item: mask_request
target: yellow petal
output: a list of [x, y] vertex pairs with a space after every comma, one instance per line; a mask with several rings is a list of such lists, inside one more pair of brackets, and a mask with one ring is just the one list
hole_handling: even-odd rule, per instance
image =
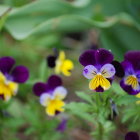
[[46, 109], [46, 113], [50, 116], [54, 116], [56, 112], [57, 111], [62, 112], [65, 110], [63, 108], [65, 104], [63, 101], [55, 99], [54, 99], [51, 101], [50, 102]]
[[89, 86], [89, 87], [91, 90], [95, 90], [100, 86], [105, 90], [109, 89], [110, 87], [111, 86], [109, 81], [101, 75], [97, 75], [90, 81]]
[[6, 80], [5, 76], [0, 72], [0, 82], [5, 82]]
[[62, 73], [66, 76], [70, 76], [71, 75], [71, 71], [74, 67], [74, 65], [72, 61], [68, 59], [66, 59], [63, 63], [63, 64], [61, 68]]
[[139, 89], [139, 85], [138, 80], [135, 76], [131, 75], [127, 77], [125, 81], [125, 84], [133, 86], [131, 87], [136, 90]]

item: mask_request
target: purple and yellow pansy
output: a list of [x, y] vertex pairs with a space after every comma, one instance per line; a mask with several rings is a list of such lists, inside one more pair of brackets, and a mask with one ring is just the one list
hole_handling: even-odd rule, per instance
[[60, 51], [59, 54], [53, 55], [55, 56], [51, 55], [47, 57], [47, 62], [49, 67], [54, 68], [56, 74], [60, 74], [61, 73], [66, 76], [70, 76], [71, 74], [72, 69], [73, 71], [74, 66], [73, 62], [69, 59], [66, 59], [66, 56], [64, 51]]
[[130, 51], [126, 53], [124, 59], [125, 60], [121, 63], [123, 67], [125, 74], [125, 75], [122, 80], [121, 79], [120, 85], [124, 91], [125, 91], [129, 94], [131, 95], [135, 95], [139, 93], [140, 93], [140, 51]]
[[7, 101], [13, 96], [17, 94], [18, 88], [19, 83], [23, 83], [26, 82], [29, 77], [29, 73], [27, 68], [23, 66], [19, 65], [21, 66], [14, 66], [15, 64], [15, 60], [11, 57], [1, 57], [0, 60], [0, 98], [6, 101]]
[[83, 73], [84, 77], [87, 77], [85, 78], [90, 79], [89, 86], [90, 90], [92, 90], [98, 92], [104, 92], [102, 91], [107, 90], [111, 87], [111, 83], [116, 72], [115, 68], [112, 63], [114, 58], [111, 52], [107, 50], [103, 49], [98, 49], [100, 50], [89, 50], [85, 52], [81, 55], [79, 59], [80, 63], [84, 66]]
[[44, 105], [42, 106], [46, 107], [46, 113], [50, 116], [55, 116], [57, 113], [65, 111], [64, 110], [64, 106], [65, 104], [63, 100], [66, 96], [67, 95], [67, 91], [62, 85], [62, 81], [60, 77], [55, 75], [51, 75], [53, 76], [50, 76], [47, 82], [48, 83], [45, 83], [39, 82], [34, 85], [33, 90], [35, 94], [36, 95], [40, 97], [40, 101], [41, 105]]

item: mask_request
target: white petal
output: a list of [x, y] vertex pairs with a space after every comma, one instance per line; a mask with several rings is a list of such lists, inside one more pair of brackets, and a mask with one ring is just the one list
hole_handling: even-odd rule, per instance
[[98, 73], [98, 70], [96, 69], [97, 68], [92, 65], [88, 65], [84, 68], [83, 73], [83, 74], [87, 79], [91, 79], [95, 77], [94, 76]]
[[67, 90], [62, 86], [60, 86], [56, 88], [53, 93], [54, 98], [63, 99], [65, 98], [67, 94]]
[[114, 76], [116, 71], [115, 70], [114, 66], [111, 64], [106, 64], [104, 65], [103, 65], [100, 71], [102, 75], [106, 78], [110, 78]]
[[43, 93], [40, 97], [40, 104], [44, 106], [48, 106], [47, 105], [49, 102], [51, 98], [51, 95], [47, 93]]

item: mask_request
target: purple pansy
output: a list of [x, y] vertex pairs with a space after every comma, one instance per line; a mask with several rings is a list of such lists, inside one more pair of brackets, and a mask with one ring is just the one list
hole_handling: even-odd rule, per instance
[[35, 94], [36, 95], [40, 97], [40, 101], [41, 105], [45, 106], [46, 108], [46, 112], [49, 116], [53, 116], [57, 114], [59, 112], [63, 112], [64, 110], [64, 108], [63, 108], [65, 104], [62, 100], [66, 97], [67, 93], [67, 91], [62, 85], [62, 81], [60, 77], [55, 75], [51, 75], [46, 83], [40, 82], [36, 83], [33, 87], [33, 91]]
[[22, 83], [26, 82], [29, 77], [29, 72], [27, 68], [23, 66], [14, 66], [15, 64], [15, 60], [11, 57], [3, 57], [1, 58], [0, 59], [0, 97], [5, 100], [9, 100], [11, 97], [11, 96], [16, 94], [17, 92], [18, 87], [18, 83]]
[[134, 132], [128, 132], [125, 136], [125, 140], [139, 140], [139, 136], [138, 133]]
[[135, 95], [139, 93], [140, 91], [140, 51], [130, 51], [126, 53], [125, 56], [124, 61], [121, 63], [124, 69], [125, 73], [125, 75], [123, 79], [121, 80], [120, 85], [127, 93], [131, 95]]
[[62, 120], [58, 125], [56, 129], [56, 131], [60, 132], [64, 132], [66, 130], [67, 124], [67, 120], [66, 119], [62, 119]]
[[109, 89], [111, 85], [111, 83], [116, 72], [114, 65], [112, 64], [113, 62], [113, 58], [114, 58], [111, 52], [107, 50], [103, 49], [98, 49], [100, 50], [89, 50], [85, 52], [81, 55], [79, 59], [80, 63], [84, 66], [83, 74], [87, 79], [91, 79], [90, 83], [89, 84], [89, 88], [94, 91], [99, 92], [103, 92], [105, 90]]

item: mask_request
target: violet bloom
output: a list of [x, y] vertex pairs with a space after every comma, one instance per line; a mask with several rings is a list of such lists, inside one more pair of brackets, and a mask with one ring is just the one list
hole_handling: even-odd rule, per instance
[[60, 132], [64, 132], [66, 130], [67, 124], [67, 120], [65, 119], [63, 119], [58, 125], [56, 129], [56, 131]]
[[112, 81], [114, 76], [116, 72], [115, 68], [112, 63], [114, 58], [111, 52], [107, 50], [103, 49], [98, 49], [100, 50], [89, 50], [85, 52], [81, 55], [79, 59], [80, 63], [84, 66], [83, 75], [88, 79], [90, 79], [89, 88], [94, 91], [99, 92], [103, 92], [104, 90], [108, 90], [111, 86], [111, 81]]
[[124, 68], [125, 74], [124, 78], [121, 80], [120, 85], [127, 93], [131, 95], [135, 95], [139, 93], [140, 91], [140, 51], [131, 51], [125, 54], [124, 62], [123, 60], [122, 64], [123, 68]]
[[64, 111], [64, 107], [65, 103], [64, 104], [63, 100], [66, 96], [67, 95], [67, 91], [62, 85], [62, 81], [60, 77], [55, 75], [51, 75], [53, 76], [50, 76], [47, 82], [48, 83], [45, 83], [39, 82], [34, 85], [33, 90], [35, 94], [36, 95], [40, 97], [40, 101], [41, 105], [44, 105], [42, 106], [46, 107], [46, 112], [49, 116], [53, 116], [60, 112], [63, 112]]
[[128, 132], [125, 136], [125, 140], [139, 140], [139, 135], [135, 132]]
[[27, 68], [23, 66], [14, 66], [15, 64], [15, 60], [11, 57], [4, 57], [0, 58], [0, 98], [5, 99], [3, 100], [7, 101], [12, 97], [10, 96], [16, 95], [16, 94], [18, 90], [18, 84], [20, 83], [24, 83], [29, 77], [29, 73]]

